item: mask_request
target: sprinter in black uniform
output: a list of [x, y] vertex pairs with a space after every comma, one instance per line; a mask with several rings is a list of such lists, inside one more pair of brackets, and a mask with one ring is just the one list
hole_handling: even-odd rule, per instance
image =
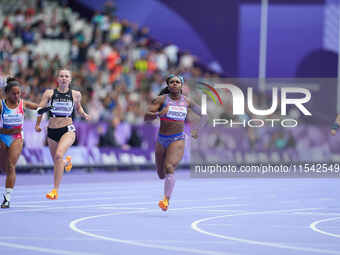
[[[74, 143], [76, 136], [76, 130], [72, 122], [71, 116], [74, 106], [78, 112], [86, 121], [90, 118], [84, 111], [81, 105], [81, 94], [79, 91], [71, 90], [69, 87], [72, 79], [70, 70], [66, 69], [61, 69], [58, 74], [57, 83], [58, 81], [58, 86], [55, 90], [50, 89], [46, 90], [43, 95], [39, 107], [41, 109], [45, 109], [49, 106], [49, 113], [50, 117], [48, 124], [47, 136], [48, 144], [54, 163], [54, 188], [45, 196], [49, 199], [53, 200], [58, 198], [58, 190], [60, 185], [64, 170], [70, 171], [72, 167], [71, 159], [68, 155], [64, 161], [64, 156], [69, 147]], [[41, 130], [40, 125], [42, 116], [38, 115], [35, 130], [39, 133]]]

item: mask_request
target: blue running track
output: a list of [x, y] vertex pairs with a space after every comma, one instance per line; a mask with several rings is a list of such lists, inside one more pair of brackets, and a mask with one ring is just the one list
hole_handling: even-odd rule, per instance
[[[122, 254], [155, 255], [196, 254], [219, 255], [225, 254], [236, 255], [287, 255], [340, 254], [340, 179], [190, 179], [189, 172], [181, 171], [176, 172], [177, 181], [169, 211], [164, 213], [158, 208], [157, 204], [163, 193], [163, 181], [157, 179], [155, 171], [112, 172], [97, 172], [89, 174], [76, 171], [64, 176], [58, 200], [50, 201], [45, 198], [45, 194], [51, 189], [53, 175], [17, 175], [17, 182], [10, 209], [1, 209], [0, 248], [0, 255], [28, 255], [51, 254], [76, 255], [118, 255]], [[1, 176], [1, 185], [3, 186], [5, 176]]]

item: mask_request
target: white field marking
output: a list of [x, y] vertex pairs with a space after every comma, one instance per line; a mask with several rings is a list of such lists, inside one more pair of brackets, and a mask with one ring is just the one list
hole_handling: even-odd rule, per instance
[[[80, 229], [77, 226], [78, 223], [92, 219], [103, 217], [112, 216], [143, 213], [154, 212], [159, 212], [159, 210], [151, 209], [153, 210], [135, 211], [129, 212], [113, 213], [97, 215], [80, 218], [74, 220], [70, 222], [69, 227], [74, 231], [84, 235], [99, 239], [131, 245], [149, 248], [153, 248], [166, 250], [173, 251], [185, 252], [198, 254], [219, 255], [236, 255], [233, 253], [227, 253], [223, 252], [223, 253], [215, 251], [198, 249], [191, 248], [177, 247], [164, 245], [152, 244], [148, 244], [141, 242], [130, 240], [126, 240], [115, 238], [108, 237], [101, 235], [94, 234]], [[204, 206], [192, 207], [180, 208], [170, 209], [167, 211], [172, 211], [191, 210], [209, 208], [226, 207], [229, 205], [216, 205], [214, 206]]]
[[[68, 251], [62, 250], [57, 250], [38, 247], [34, 246], [22, 245], [13, 243], [1, 242], [0, 241], [0, 246], [8, 247], [13, 248], [29, 250], [40, 252], [55, 254], [68, 255], [97, 255], [95, 254], [85, 253]], [[192, 249], [188, 249], [182, 248], [189, 252], [192, 252], [200, 254], [221, 255], [235, 255], [230, 253], [225, 253], [215, 252], [213, 251], [204, 253], [203, 254], [201, 250]], [[66, 208], [64, 207], [58, 207], [60, 208], [53, 207], [55, 208], [44, 208], [33, 210], [29, 210], [30, 211], [42, 211], [60, 209], [65, 209]], [[98, 205], [96, 206], [80, 206], [72, 207], [73, 208], [82, 208], [102, 206], [104, 205]], [[177, 248], [171, 247], [167, 247], [171, 250], [173, 250], [177, 251]], [[170, 209], [173, 210], [184, 210], [188, 208], [179, 208], [177, 209]], [[124, 212], [122, 213], [118, 213], [118, 216], [120, 214], [129, 214], [132, 212]], [[217, 207], [226, 207], [229, 205], [220, 205], [218, 206], [214, 206]], [[154, 210], [148, 210], [151, 212], [160, 211], [158, 210], [152, 209]], [[138, 211], [132, 213], [148, 212], [146, 211], [142, 211]], [[7, 211], [7, 213], [18, 212], [16, 211], [12, 211], [11, 209], [11, 212]], [[166, 246], [162, 246], [160, 247], [164, 247], [160, 249], [167, 249]], [[158, 245], [151, 245], [154, 249]], [[203, 207], [195, 207], [198, 209], [205, 208]], [[23, 211], [21, 212], [28, 212], [28, 210], [21, 210]], [[111, 213], [111, 215], [113, 215], [117, 214], [117, 213]], [[151, 204], [151, 202], [147, 202], [146, 204]], [[210, 208], [213, 206], [209, 206], [206, 208]], [[145, 245], [148, 247], [150, 247], [150, 245]], [[152, 204], [156, 203], [157, 202], [152, 202]], [[71, 207], [65, 207], [69, 209]], [[144, 246], [143, 242], [141, 245]], [[181, 250], [179, 251], [185, 251], [183, 250], [179, 249]]]
[[145, 208], [131, 207], [120, 207], [108, 206], [104, 206], [102, 207], [98, 207], [98, 209], [108, 209], [113, 210], [111, 209], [124, 210], [146, 210], [149, 208]]
[[0, 242], [0, 246], [8, 247], [11, 248], [28, 250], [32, 251], [52, 254], [71, 255], [96, 255], [99, 253], [89, 253], [74, 251], [70, 251], [55, 249], [45, 248], [34, 246], [26, 245], [22, 245], [14, 243]]
[[290, 201], [281, 201], [278, 203], [285, 204], [298, 203], [302, 202], [298, 200], [292, 200]]
[[17, 207], [21, 208], [46, 208], [49, 206], [41, 205], [21, 205]]
[[[46, 208], [26, 210], [12, 210], [0, 211], [0, 215], [3, 214], [21, 212], [29, 213], [30, 212], [43, 211], [47, 210], [70, 209], [91, 208], [99, 209], [98, 208], [98, 207], [107, 206], [112, 206], [112, 204], [99, 204], [97, 205], [90, 205], [70, 206], [50, 207]], [[114, 206], [124, 206], [145, 205], [155, 205], [159, 202], [157, 201], [153, 201], [149, 202], [145, 202], [127, 203], [113, 203]], [[201, 202], [201, 200], [174, 200], [177, 202]], [[223, 207], [228, 207], [243, 206], [243, 205], [228, 204]], [[53, 203], [59, 200], [54, 200], [53, 201], [49, 201], [47, 202]], [[221, 200], [226, 200], [223, 198], [221, 198]], [[205, 201], [210, 201], [208, 200], [207, 200]]]
[[321, 230], [318, 228], [317, 229], [317, 225], [323, 222], [335, 221], [340, 219], [340, 217], [336, 217], [332, 218], [329, 218], [317, 221], [314, 222], [310, 224], [310, 228], [315, 231], [320, 233], [326, 235], [338, 238], [340, 238], [340, 234], [336, 234], [328, 232]]
[[223, 198], [213, 198], [205, 200], [207, 201], [214, 201], [229, 200], [235, 200], [240, 198], [238, 197], [225, 197]]
[[227, 223], [207, 223], [204, 225], [211, 226], [234, 226], [237, 224]]
[[129, 240], [132, 241], [141, 242], [146, 243], [144, 242], [159, 243], [166, 243], [164, 244], [171, 243], [178, 243], [189, 244], [187, 243], [196, 244], [203, 244], [201, 243], [208, 244], [223, 244], [224, 241], [222, 240], [209, 241], [197, 240], [168, 240], [170, 239], [163, 240], [165, 239], [159, 240], [154, 240], [150, 239], [152, 240]]
[[[127, 189], [126, 186], [117, 187], [117, 186], [112, 187], [113, 185], [111, 182], [111, 186], [103, 187], [99, 183], [98, 185], [92, 184], [87, 187], [84, 185], [78, 188], [72, 187], [74, 188], [66, 188], [64, 185], [60, 190], [60, 192], [88, 192], [89, 190], [90, 189], [94, 191], [131, 191], [131, 188]], [[51, 185], [49, 185], [44, 188], [39, 189], [39, 188], [33, 186], [31, 187], [20, 188], [20, 190], [17, 186], [14, 191], [16, 195], [17, 194], [25, 194], [29, 193], [31, 196], [31, 194], [48, 192], [52, 189]], [[157, 187], [149, 187], [145, 188], [145, 186], [139, 186], [137, 185], [133, 187], [134, 190], [139, 189], [139, 188], [147, 191], [152, 190], [159, 190], [159, 188]]]
[[[126, 187], [126, 183], [120, 183], [105, 182], [103, 183], [90, 183], [68, 184], [63, 184], [60, 190], [62, 192], [71, 192], [75, 191], [82, 192], [80, 191], [88, 192], [89, 189], [97, 191], [101, 190], [112, 191], [119, 191], [123, 190], [125, 191], [129, 191], [132, 189]], [[51, 189], [52, 187], [50, 184], [46, 185], [41, 185], [17, 185], [15, 188], [15, 193], [18, 194], [23, 194], [21, 193], [27, 194], [28, 190], [30, 194], [35, 193], [43, 193]], [[133, 190], [144, 188], [142, 189], [146, 190], [157, 190], [162, 189], [163, 182], [156, 180], [151, 180], [153, 181], [137, 184], [133, 188]], [[230, 185], [225, 191], [229, 192], [230, 191], [238, 190], [243, 189], [249, 189], [249, 186], [245, 185], [234, 185], [230, 183]], [[190, 189], [201, 189], [203, 182], [197, 183], [193, 183], [194, 179], [191, 178]], [[204, 185], [214, 185], [219, 184], [216, 182], [209, 182], [211, 183], [204, 182]], [[187, 180], [177, 180], [177, 183], [182, 183], [187, 184]], [[179, 191], [184, 190], [189, 190], [182, 187], [177, 188]], [[145, 185], [146, 184], [149, 186], [145, 187]]]
[[[279, 228], [296, 229], [305, 229], [309, 227], [305, 226], [297, 226], [281, 225], [270, 225], [269, 227], [275, 228]], [[203, 225], [208, 226], [239, 226], [239, 224], [231, 223], [206, 223]]]
[[20, 212], [25, 212], [25, 213], [41, 211], [53, 210], [57, 210], [74, 209], [83, 209], [87, 208], [100, 209], [100, 207], [111, 206], [111, 204], [100, 204], [96, 205], [88, 205], [74, 206], [70, 206], [52, 207], [43, 208], [37, 209], [27, 210], [8, 210], [0, 211], [0, 215], [3, 214], [13, 213]]
[[15, 240], [13, 241], [20, 240], [34, 240], [47, 241], [51, 240], [53, 241], [57, 240], [64, 241], [82, 241], [87, 240], [92, 241], [95, 239], [91, 238], [83, 238], [85, 237], [79, 238], [59, 238], [54, 236], [50, 237], [34, 237], [16, 236], [3, 236], [5, 237], [0, 237], [0, 240]]
[[315, 212], [316, 213], [310, 212], [297, 212], [292, 214], [301, 215], [316, 215], [331, 216], [340, 216], [340, 213], [325, 213], [319, 212], [321, 213]]
[[124, 199], [129, 199], [133, 198], [138, 199], [144, 199], [147, 197], [143, 196], [144, 197], [140, 196], [141, 197], [135, 196], [121, 196], [113, 197], [115, 196], [106, 197], [102, 197], [98, 196], [98, 197], [87, 198], [79, 199], [72, 199], [64, 200], [60, 199], [54, 200], [52, 201], [45, 198], [44, 200], [36, 201], [32, 201], [25, 203], [26, 202], [22, 203], [19, 202], [14, 204], [18, 205], [37, 204], [44, 203], [55, 203], [72, 202], [91, 201], [111, 200]]
[[225, 207], [241, 207], [246, 206], [249, 204], [229, 204]]
[[244, 210], [224, 210], [220, 209], [222, 210], [207, 210], [207, 212], [215, 212], [213, 213], [218, 212], [224, 213], [227, 212], [237, 212], [235, 213], [247, 212]]
[[317, 210], [323, 208], [305, 208], [303, 209], [279, 210], [256, 212], [243, 213], [227, 215], [205, 218], [194, 221], [191, 225], [191, 228], [196, 231], [206, 235], [224, 239], [248, 244], [259, 245], [277, 248], [294, 250], [301, 251], [319, 253], [340, 255], [340, 251], [329, 250], [314, 248], [297, 247], [280, 243], [269, 242], [265, 242], [259, 241], [240, 238], [219, 234], [214, 233], [203, 230], [197, 226], [201, 223], [212, 220], [224, 218], [228, 217], [241, 216], [257, 215], [264, 214], [289, 213], [301, 210], [301, 211], [308, 210]]
[[[91, 195], [95, 194], [97, 190], [95, 190], [91, 192], [87, 192], [71, 193], [62, 191], [58, 192], [60, 193], [62, 197], [74, 197], [80, 195], [82, 196]], [[115, 196], [126, 195], [131, 195], [136, 194], [136, 191], [131, 192], [133, 191], [128, 192], [124, 190], [123, 191], [119, 193], [116, 191], [101, 191], [97, 193], [100, 195], [107, 194], [111, 194]], [[38, 194], [20, 195], [13, 195], [13, 198], [17, 199], [24, 198], [28, 198], [30, 199], [38, 197], [44, 197], [45, 194], [44, 193], [40, 193]], [[139, 195], [141, 192], [138, 191]], [[47, 194], [47, 189], [46, 192]]]
[[[132, 195], [137, 193], [136, 190], [127, 189], [129, 190], [117, 189], [119, 190], [101, 191], [97, 192], [101, 195], [104, 194], [111, 194], [115, 196], [126, 195]], [[63, 190], [59, 191], [62, 197], [66, 197], [70, 196], [72, 197], [80, 195], [82, 196], [87, 195], [92, 195], [98, 191], [95, 187], [92, 192], [82, 192], [78, 190], [75, 190], [78, 192], [71, 192]], [[45, 193], [43, 193], [48, 191], [47, 189], [43, 191], [45, 192], [40, 192], [36, 194], [31, 194], [21, 195], [16, 195], [17, 192], [12, 196], [17, 199], [23, 198], [26, 199], [28, 198], [31, 199], [37, 197], [44, 197]], [[138, 193], [144, 195], [146, 194], [150, 194], [151, 189], [145, 190], [146, 189], [141, 189], [143, 192], [138, 191]], [[240, 199], [237, 197], [226, 197], [223, 199], [228, 200], [233, 200]], [[214, 197], [213, 199], [209, 199], [209, 201], [215, 201]], [[158, 189], [154, 189], [155, 191], [160, 189], [156, 188]], [[27, 193], [27, 192], [28, 191], [24, 192]]]
[[272, 226], [268, 226], [274, 228], [278, 228], [293, 229], [308, 229], [308, 228], [307, 226], [303, 226], [289, 225], [270, 225]]
[[[86, 201], [101, 200], [120, 199], [128, 199], [132, 198], [137, 199], [145, 198], [145, 195], [144, 197], [140, 196], [141, 197], [133, 196], [119, 196], [115, 197], [109, 197], [99, 198], [101, 197], [95, 198], [78, 199], [64, 200], [60, 199], [51, 201], [45, 198], [44, 199], [44, 200], [35, 201], [31, 201], [26, 203], [24, 202], [22, 203], [20, 202], [14, 204], [18, 205], [25, 205], [35, 203], [33, 204], [46, 203], [63, 202], [69, 202]], [[219, 201], [228, 200], [231, 198], [227, 197], [221, 197], [223, 198], [205, 199], [205, 201]], [[192, 200], [174, 200], [177, 202], [195, 202], [193, 201], [201, 202], [201, 200], [194, 200], [190, 199]], [[131, 203], [134, 204], [136, 203]]]

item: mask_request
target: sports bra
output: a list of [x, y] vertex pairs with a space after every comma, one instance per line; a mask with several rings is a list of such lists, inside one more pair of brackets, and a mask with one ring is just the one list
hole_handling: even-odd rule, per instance
[[52, 108], [49, 112], [49, 116], [52, 117], [71, 117], [73, 111], [74, 105], [72, 93], [72, 91], [70, 88], [67, 93], [62, 93], [60, 92], [56, 89], [55, 88], [50, 102], [50, 106], [52, 106]]
[[[6, 104], [5, 100], [1, 100], [2, 106], [2, 111], [1, 115], [2, 123], [3, 128], [18, 128], [23, 127], [24, 119], [24, 113], [23, 100], [20, 100], [19, 105], [14, 109], [9, 108]], [[20, 133], [12, 136], [16, 137], [22, 137], [23, 135], [23, 130], [20, 135]]]
[[186, 118], [187, 114], [187, 112], [188, 104], [183, 95], [181, 95], [180, 99], [176, 100], [171, 99], [167, 94], [163, 104], [161, 108], [162, 109], [165, 107], [169, 107], [168, 111], [165, 115], [161, 115], [160, 118], [161, 120], [174, 121], [179, 121], [184, 122]]

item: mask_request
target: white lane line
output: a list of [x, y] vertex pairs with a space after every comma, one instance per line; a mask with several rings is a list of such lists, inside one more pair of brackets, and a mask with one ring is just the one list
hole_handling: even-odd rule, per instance
[[318, 232], [322, 234], [338, 238], [340, 238], [340, 234], [336, 234], [324, 231], [318, 228], [317, 225], [324, 222], [335, 221], [340, 219], [340, 217], [336, 217], [332, 218], [329, 218], [317, 221], [314, 222], [310, 224], [310, 228], [314, 231]]
[[[0, 246], [12, 248], [28, 250], [52, 254], [71, 255], [99, 255], [98, 253], [94, 254], [95, 253], [89, 253], [77, 252], [62, 250], [44, 248], [35, 246], [25, 245], [19, 245], [21, 244], [2, 242], [0, 240]], [[87, 208], [92, 207], [109, 206], [106, 204], [99, 204], [101, 205], [89, 206], [81, 206], [50, 208], [44, 208], [32, 210], [19, 210], [22, 212], [26, 212], [24, 213], [35, 211], [43, 211], [59, 209], [80, 208]], [[210, 252], [212, 253], [203, 253], [199, 250], [193, 249], [188, 249], [189, 252], [194, 251], [194, 253], [214, 255], [228, 255], [228, 253]], [[198, 209], [216, 207], [226, 207], [229, 205], [222, 205], [218, 206], [194, 207]], [[137, 204], [154, 204], [157, 202], [142, 202], [140, 203], [134, 203]], [[118, 213], [119, 214], [129, 214], [132, 212], [124, 212], [122, 213]], [[10, 210], [7, 213], [19, 212], [17, 211]], [[148, 210], [153, 212], [157, 211], [158, 212], [160, 210], [156, 210], [152, 209], [154, 210]], [[133, 213], [138, 213], [142, 211], [140, 210], [139, 210]], [[132, 203], [126, 203], [129, 205], [135, 205]], [[176, 248], [171, 249], [176, 251], [178, 250]], [[110, 213], [113, 215], [117, 213]], [[229, 253], [229, 255], [235, 255], [230, 253]], [[199, 201], [197, 200], [190, 200], [193, 201]], [[171, 209], [172, 211], [177, 209]], [[169, 247], [170, 250], [172, 247]], [[7, 212], [3, 212], [2, 214]], [[85, 239], [83, 240], [87, 240], [89, 239]], [[127, 204], [122, 204], [125, 205]], [[2, 238], [1, 236], [0, 239]]]
[[[111, 204], [99, 204], [97, 205], [90, 205], [72, 206], [66, 206], [54, 207], [50, 207], [38, 209], [26, 210], [11, 210], [1, 211], [0, 214], [4, 214], [20, 212], [28, 213], [30, 212], [45, 211], [52, 210], [56, 210], [75, 209], [84, 209], [88, 208], [99, 209], [102, 207], [111, 206]], [[120, 207], [117, 207], [118, 211], [119, 210], [118, 208]], [[116, 203], [115, 205], [117, 205]], [[129, 205], [131, 205], [130, 203]]]
[[295, 203], [293, 204], [298, 203], [302, 202], [301, 201], [297, 200], [292, 200], [290, 201], [281, 201], [278, 203], [285, 204], [290, 204]]
[[[89, 190], [98, 191], [127, 191], [131, 191], [131, 189], [126, 189], [126, 186], [122, 186], [120, 187], [116, 186], [112, 187], [114, 185], [108, 186], [101, 186], [100, 184], [96, 185], [97, 184], [92, 184], [90, 185], [84, 185], [78, 188], [68, 188], [64, 186], [60, 189], [60, 192], [70, 193], [75, 192], [88, 192]], [[51, 190], [52, 189], [51, 185], [49, 185], [45, 187], [47, 188], [40, 188], [42, 189], [33, 186], [31, 187], [20, 188], [15, 188], [14, 193], [17, 194], [23, 195], [32, 194], [43, 194]], [[151, 187], [145, 188], [145, 186], [135, 186], [134, 189], [140, 189], [144, 191], [160, 190], [160, 188], [156, 187]]]
[[297, 212], [292, 214], [301, 215], [316, 215], [331, 216], [340, 216], [340, 213], [325, 213], [319, 212], [321, 213], [315, 212]]
[[0, 246], [2, 246], [12, 248], [28, 250], [32, 251], [45, 253], [52, 254], [71, 255], [99, 255], [99, 253], [90, 253], [71, 251], [56, 249], [44, 248], [35, 246], [27, 245], [22, 245], [13, 243], [1, 242], [0, 240]]
[[[101, 197], [99, 196], [95, 198], [75, 199], [71, 199], [65, 200], [61, 199], [50, 201], [52, 200], [47, 200], [46, 198], [43, 200], [26, 202], [22, 203], [22, 202], [15, 203], [15, 205], [27, 205], [45, 203], [52, 203], [71, 202], [89, 201], [104, 200], [108, 200], [113, 199], [111, 200], [122, 199], [130, 199], [132, 198], [137, 199], [148, 198], [144, 196], [137, 197], [139, 196], [119, 196], [111, 197], [113, 196], [107, 197]], [[232, 200], [237, 198], [231, 197], [223, 197], [221, 198], [206, 199], [205, 201], [215, 201]], [[184, 199], [182, 200], [175, 200], [175, 202], [192, 202], [194, 201], [201, 202], [201, 200]]]
[[149, 208], [145, 208], [131, 207], [122, 207], [108, 206], [104, 206], [102, 207], [98, 207], [96, 208], [102, 209], [117, 210], [146, 210]]
[[[92, 196], [96, 193], [100, 194], [101, 195], [106, 194], [110, 194], [116, 196], [127, 195], [131, 195], [136, 194], [136, 191], [134, 191], [128, 192], [124, 190], [120, 192], [114, 191], [101, 191], [97, 192], [97, 190], [92, 191], [94, 192], [81, 192], [77, 193], [61, 191], [60, 192], [59, 194], [63, 197], [87, 196], [89, 195]], [[38, 194], [20, 195], [13, 194], [13, 198], [18, 199], [24, 198], [25, 199], [29, 198], [30, 199], [40, 197], [44, 197], [45, 195], [45, 193], [42, 193]], [[146, 192], [146, 194], [150, 194], [148, 193]], [[142, 192], [137, 191], [140, 193]], [[47, 189], [46, 192], [47, 194]]]
[[122, 196], [112, 197], [114, 196], [106, 197], [97, 196], [97, 197], [88, 198], [76, 199], [71, 199], [65, 200], [61, 199], [50, 201], [52, 200], [47, 200], [45, 197], [45, 200], [36, 201], [32, 201], [25, 203], [26, 202], [22, 203], [19, 202], [14, 204], [18, 205], [27, 205], [45, 203], [54, 203], [73, 202], [94, 201], [108, 200], [127, 199], [132, 199], [130, 198], [139, 199], [144, 199], [147, 197], [143, 196]]
[[[220, 255], [230, 255], [235, 253], [217, 252], [219, 251], [206, 250], [190, 248], [169, 246], [165, 245], [151, 244], [147, 244], [143, 242], [136, 241], [130, 240], [126, 240], [117, 238], [107, 237], [102, 235], [98, 235], [87, 231], [82, 230], [76, 225], [81, 222], [98, 218], [103, 217], [123, 215], [143, 213], [154, 212], [159, 212], [159, 210], [151, 209], [152, 210], [137, 211], [105, 214], [90, 216], [76, 219], [69, 223], [69, 227], [74, 231], [87, 236], [108, 241], [121, 243], [130, 245], [143, 247], [160, 249], [172, 251], [193, 253], [197, 254]], [[178, 208], [170, 209], [167, 211], [195, 210], [196, 209], [219, 208], [220, 207], [227, 207], [230, 205], [227, 204], [223, 205], [201, 206], [194, 207]]]
[[[0, 237], [0, 240], [15, 240], [13, 241], [22, 240], [29, 240], [46, 241], [54, 241], [58, 240], [63, 241], [85, 241], [83, 240], [90, 241], [94, 241], [94, 239], [92, 238], [83, 238], [85, 237], [79, 238], [75, 238], [51, 237], [37, 237], [13, 236], [7, 236], [3, 237]], [[112, 229], [111, 230], [112, 232]]]
[[[58, 210], [63, 209], [61, 210], [70, 209], [91, 208], [99, 209], [97, 208], [99, 207], [106, 206], [110, 207], [111, 206], [124, 206], [147, 205], [157, 205], [159, 201], [153, 201], [149, 202], [138, 202], [132, 203], [134, 202], [128, 203], [114, 203], [114, 202], [110, 204], [98, 204], [74, 206], [66, 206], [52, 207], [37, 209], [17, 210], [11, 210], [16, 207], [12, 207], [10, 210], [0, 211], [0, 215], [3, 214], [14, 213], [19, 212], [23, 212], [27, 213], [32, 212], [50, 210]], [[175, 200], [174, 202], [176, 203], [187, 202], [201, 202], [201, 200]], [[232, 207], [245, 206], [245, 204], [229, 204], [224, 207]], [[46, 201], [51, 203], [52, 205], [55, 201], [59, 201], [58, 200], [54, 200], [52, 201]], [[221, 201], [225, 200], [225, 198], [220, 198]], [[219, 201], [216, 199], [214, 199], [214, 201]], [[209, 201], [209, 199], [208, 199], [204, 201]]]
[[223, 213], [230, 212], [234, 212], [238, 213], [243, 212], [247, 212], [244, 210], [225, 210], [219, 209], [215, 210], [216, 209], [212, 210], [207, 210], [207, 212], [214, 212], [212, 213], [219, 212]]
[[41, 205], [22, 205], [18, 206], [18, 208], [46, 208], [49, 206]]
[[191, 225], [192, 229], [198, 232], [206, 235], [233, 241], [241, 242], [243, 243], [257, 245], [272, 247], [277, 248], [294, 250], [301, 251], [319, 253], [340, 255], [340, 251], [322, 249], [314, 248], [309, 248], [293, 246], [280, 243], [268, 242], [259, 241], [240, 238], [235, 237], [226, 235], [218, 234], [206, 231], [198, 227], [199, 224], [205, 222], [212, 220], [224, 218], [228, 217], [241, 216], [259, 215], [264, 214], [270, 214], [289, 213], [298, 211], [311, 210], [317, 210], [323, 208], [305, 208], [303, 209], [279, 210], [268, 211], [254, 212], [244, 213], [225, 215], [213, 217], [205, 218], [194, 221]]

